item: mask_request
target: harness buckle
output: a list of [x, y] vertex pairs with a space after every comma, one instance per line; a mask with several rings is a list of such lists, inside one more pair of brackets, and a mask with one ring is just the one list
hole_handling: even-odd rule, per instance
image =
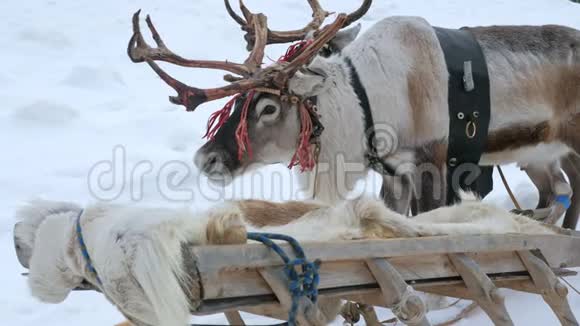
[[472, 139], [476, 136], [477, 132], [477, 126], [474, 121], [469, 121], [466, 126], [465, 132], [467, 137], [470, 139]]

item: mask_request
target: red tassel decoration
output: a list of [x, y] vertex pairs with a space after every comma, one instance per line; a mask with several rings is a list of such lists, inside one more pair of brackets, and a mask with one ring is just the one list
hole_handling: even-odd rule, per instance
[[306, 40], [300, 41], [294, 44], [290, 45], [285, 54], [278, 59], [278, 62], [287, 62], [295, 56], [300, 51], [306, 46], [309, 46], [313, 41], [311, 38], [310, 40]]
[[207, 139], [213, 140], [217, 132], [226, 122], [229, 118], [233, 107], [237, 99], [239, 98], [240, 94], [238, 94], [228, 101], [222, 109], [213, 113], [208, 120], [206, 134], [202, 137]]
[[238, 147], [238, 159], [242, 160], [244, 152], [247, 152], [250, 159], [253, 155], [250, 143], [247, 128], [247, 120], [248, 110], [255, 93], [252, 89], [248, 94], [243, 107], [241, 116], [240, 121], [235, 133]]
[[303, 103], [301, 103], [299, 109], [301, 126], [298, 144], [296, 151], [288, 167], [291, 168], [295, 166], [300, 165], [301, 172], [307, 171], [311, 171], [316, 164], [313, 151], [311, 147], [310, 141], [310, 137], [312, 133], [313, 126], [309, 111]]

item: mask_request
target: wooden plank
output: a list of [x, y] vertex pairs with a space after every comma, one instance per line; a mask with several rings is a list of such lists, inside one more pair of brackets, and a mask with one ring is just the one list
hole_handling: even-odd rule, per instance
[[[548, 259], [551, 267], [567, 267], [580, 266], [580, 252], [569, 249], [580, 247], [580, 237], [561, 235], [540, 235], [507, 234], [503, 235], [485, 235], [449, 236], [378, 240], [343, 241], [318, 243], [303, 243], [303, 248], [310, 259], [320, 259], [326, 262], [330, 261], [361, 260], [375, 258], [388, 258], [405, 256], [441, 254], [471, 252], [485, 252], [530, 250], [539, 249], [553, 260]], [[192, 252], [196, 255], [200, 270], [214, 271], [229, 269], [268, 267], [280, 265], [280, 258], [267, 248], [259, 244], [249, 244], [247, 245], [198, 246], [192, 246]], [[284, 244], [280, 245], [288, 251], [292, 252], [291, 248]], [[563, 264], [567, 266], [553, 266], [552, 261]]]
[[[199, 309], [193, 313], [197, 315], [213, 314], [233, 309], [251, 312], [254, 308], [259, 309], [264, 306], [270, 306], [267, 311], [273, 311], [278, 312], [278, 315], [273, 315], [263, 314], [278, 319], [286, 319], [288, 314], [280, 307], [276, 298], [274, 295], [265, 295], [252, 297], [248, 296], [243, 297], [203, 301]], [[382, 294], [377, 284], [343, 287], [321, 290], [319, 294], [319, 298], [330, 298], [339, 297], [349, 301], [362, 302], [376, 306], [386, 307]], [[416, 282], [411, 283], [416, 290], [453, 297], [471, 299], [469, 292], [460, 278], [456, 277], [455, 279], [445, 279]], [[511, 274], [493, 275], [489, 277], [498, 287], [508, 288], [520, 291], [534, 293], [539, 293], [526, 271], [526, 274]], [[571, 271], [558, 271], [557, 275], [576, 275]]]
[[578, 322], [575, 317], [567, 300], [568, 288], [560, 282], [549, 266], [541, 259], [537, 257], [529, 251], [520, 251], [518, 254], [527, 268], [534, 283], [542, 295], [543, 299], [546, 301], [558, 318], [562, 325], [569, 326], [578, 326]]
[[245, 324], [239, 312], [237, 311], [227, 311], [223, 314], [225, 314], [227, 320], [230, 325], [244, 326]]
[[[475, 301], [473, 294], [464, 284], [463, 281], [458, 281], [454, 282], [450, 282], [447, 286], [416, 286], [416, 289], [422, 291], [443, 296], [458, 298]], [[538, 291], [533, 283], [529, 278], [529, 276], [522, 276], [518, 277], [511, 277], [508, 279], [492, 279], [497, 288], [507, 288], [518, 291], [538, 294]]]
[[282, 321], [288, 319], [288, 313], [283, 307], [282, 308], [278, 302], [273, 304], [265, 304], [243, 308], [242, 311], [257, 315], [269, 317], [275, 319], [281, 320]]
[[[292, 304], [292, 298], [288, 288], [288, 286], [285, 274], [279, 270], [271, 269], [259, 269], [260, 274], [272, 289], [276, 296], [280, 304], [285, 310], [290, 311]], [[326, 324], [326, 321], [324, 316], [312, 302], [307, 298], [301, 296], [296, 315], [296, 321], [301, 325], [305, 325], [322, 326]]]
[[474, 300], [484, 311], [489, 317], [495, 325], [499, 326], [503, 325], [508, 326], [514, 325], [505, 306], [505, 300], [499, 293], [496, 287], [486, 274], [482, 271], [476, 262], [465, 254], [451, 254], [449, 257], [458, 273], [460, 274], [467, 288], [471, 294]]
[[392, 311], [395, 316], [402, 322], [408, 325], [429, 326], [430, 324], [426, 317], [427, 308], [422, 299], [418, 297], [393, 266], [384, 258], [368, 259], [366, 263], [381, 289], [385, 303]]
[[[229, 269], [211, 272], [206, 270], [199, 274], [204, 288], [204, 300], [273, 294], [271, 289], [255, 269], [244, 268], [240, 269]], [[458, 276], [447, 255], [421, 255], [406, 257], [396, 257], [388, 260], [407, 282], [418, 280], [454, 277]], [[336, 261], [322, 263], [320, 271], [320, 280], [319, 289], [333, 288], [347, 286], [355, 286], [369, 284], [376, 284], [376, 280], [362, 261]], [[484, 273], [508, 273], [526, 270], [517, 255], [511, 251], [501, 253], [480, 253], [468, 255], [479, 264]], [[274, 267], [279, 270], [283, 267]]]

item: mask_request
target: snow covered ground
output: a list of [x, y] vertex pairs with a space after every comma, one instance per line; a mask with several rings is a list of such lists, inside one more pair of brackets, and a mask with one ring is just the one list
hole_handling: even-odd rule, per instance
[[[32, 198], [59, 199], [87, 203], [100, 198], [122, 201], [137, 200], [146, 205], [193, 205], [203, 207], [227, 197], [263, 197], [276, 200], [297, 197], [293, 187], [271, 187], [269, 178], [274, 172], [282, 175], [286, 185], [291, 183], [290, 173], [283, 167], [270, 167], [264, 170], [265, 182], [251, 188], [241, 179], [223, 193], [209, 186], [192, 165], [192, 155], [203, 142], [201, 138], [208, 115], [225, 102], [220, 101], [204, 106], [192, 114], [167, 102], [167, 96], [173, 94], [146, 65], [131, 64], [126, 55], [126, 44], [130, 34], [130, 16], [139, 8], [151, 14], [169, 47], [186, 57], [243, 60], [246, 54], [238, 27], [226, 14], [222, 1], [212, 0], [138, 0], [67, 1], [49, 0], [1, 0], [0, 5], [0, 59], [0, 146], [2, 150], [0, 180], [0, 325], [100, 325], [111, 325], [124, 319], [101, 295], [94, 293], [74, 293], [61, 305], [43, 305], [29, 295], [24, 278], [19, 275], [23, 270], [16, 261], [12, 245], [13, 214], [17, 206]], [[376, 0], [371, 11], [362, 21], [364, 29], [388, 15], [414, 15], [426, 17], [433, 25], [451, 27], [470, 25], [556, 23], [580, 28], [580, 6], [567, 0], [456, 0], [438, 1], [416, 0]], [[247, 0], [249, 7], [268, 13], [270, 25], [281, 30], [300, 27], [309, 20], [309, 10], [304, 0], [285, 0], [269, 1]], [[508, 292], [507, 304], [517, 325], [556, 325], [557, 321], [540, 297]], [[208, 87], [222, 84], [221, 73], [206, 70], [194, 71], [168, 67], [176, 76], [197, 86]], [[528, 180], [513, 166], [505, 169], [522, 203], [530, 208], [538, 197]], [[359, 0], [341, 1], [321, 1], [326, 9], [339, 12], [351, 10], [359, 4]], [[500, 185], [489, 199], [507, 208], [512, 208], [505, 192]], [[488, 319], [480, 312], [460, 323], [464, 325], [489, 325]], [[221, 315], [193, 319], [198, 323], [217, 323], [226, 321]], [[457, 308], [431, 314], [434, 321], [446, 319]], [[573, 307], [580, 313], [580, 297], [572, 293], [570, 297]], [[270, 57], [276, 58], [284, 51], [280, 46], [269, 49]], [[116, 175], [107, 174], [108, 164], [115, 164]], [[572, 281], [580, 287], [580, 278], [575, 276]], [[251, 318], [251, 322], [266, 322], [262, 319]], [[381, 316], [390, 317], [389, 312], [381, 311]], [[103, 184], [100, 190], [93, 186], [99, 182]], [[95, 177], [102, 173], [106, 177], [101, 180]]]

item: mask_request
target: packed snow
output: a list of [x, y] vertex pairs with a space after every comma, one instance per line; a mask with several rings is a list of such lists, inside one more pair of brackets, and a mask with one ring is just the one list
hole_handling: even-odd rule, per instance
[[[42, 304], [31, 296], [14, 253], [12, 239], [13, 215], [17, 207], [32, 198], [68, 200], [84, 204], [100, 199], [120, 201], [137, 201], [144, 205], [160, 205], [206, 207], [225, 198], [257, 197], [278, 200], [297, 198], [301, 195], [292, 182], [290, 173], [284, 166], [272, 166], [261, 170], [265, 180], [250, 182], [246, 176], [224, 190], [210, 185], [192, 165], [192, 155], [200, 145], [209, 113], [223, 105], [224, 100], [204, 105], [194, 113], [188, 113], [166, 100], [173, 91], [161, 82], [145, 64], [132, 64], [126, 56], [126, 45], [131, 33], [130, 16], [139, 8], [151, 15], [169, 47], [187, 57], [242, 61], [246, 54], [241, 31], [224, 10], [223, 2], [214, 0], [114, 1], [1, 0], [0, 5], [0, 46], [3, 66], [0, 70], [0, 146], [3, 150], [0, 178], [0, 261], [0, 325], [87, 325], [111, 325], [123, 321], [122, 316], [98, 293], [76, 292], [60, 305]], [[376, 0], [370, 11], [362, 20], [363, 30], [384, 17], [395, 15], [425, 16], [433, 25], [447, 27], [501, 24], [560, 24], [580, 28], [580, 6], [567, 0], [456, 0], [438, 1], [416, 0]], [[304, 0], [285, 0], [269, 1], [247, 0], [248, 7], [268, 14], [270, 26], [276, 29], [301, 28], [310, 18], [310, 10]], [[508, 309], [517, 325], [556, 325], [558, 321], [539, 296], [506, 291]], [[163, 65], [175, 76], [198, 87], [210, 87], [223, 84], [220, 72], [179, 68]], [[515, 166], [505, 167], [511, 183], [521, 202], [527, 207], [535, 206], [537, 194], [529, 181]], [[327, 10], [340, 12], [353, 10], [361, 0], [341, 1], [320, 1]], [[507, 208], [513, 208], [500, 181], [496, 178], [496, 189], [488, 199]], [[486, 316], [480, 310], [458, 324], [463, 325], [491, 325]], [[468, 303], [462, 303], [456, 307], [429, 314], [434, 322], [445, 320]], [[223, 315], [192, 318], [195, 323], [225, 323]], [[278, 58], [285, 46], [272, 46], [268, 51], [269, 58]], [[570, 300], [575, 311], [580, 312], [580, 297], [571, 291]], [[250, 323], [268, 323], [264, 318], [244, 315]], [[371, 179], [367, 191], [376, 191], [376, 182]], [[385, 319], [393, 316], [382, 308], [379, 315]], [[274, 175], [285, 182], [272, 187]], [[580, 277], [571, 277], [570, 281], [580, 287]]]

